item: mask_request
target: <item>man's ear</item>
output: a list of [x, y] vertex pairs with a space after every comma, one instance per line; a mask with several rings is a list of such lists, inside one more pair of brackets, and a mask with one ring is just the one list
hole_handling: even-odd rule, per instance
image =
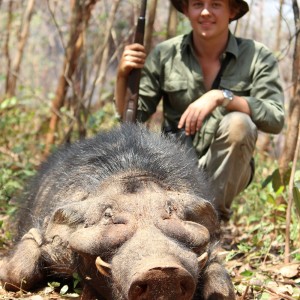
[[229, 22], [232, 22], [237, 14], [238, 14], [239, 11], [238, 8], [231, 8], [230, 11]]

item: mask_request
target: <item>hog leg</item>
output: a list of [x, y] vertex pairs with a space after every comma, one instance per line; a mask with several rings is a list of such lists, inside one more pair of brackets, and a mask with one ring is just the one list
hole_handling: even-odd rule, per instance
[[41, 252], [42, 238], [40, 233], [38, 229], [32, 228], [24, 235], [22, 239], [17, 246], [15, 251], [10, 255], [1, 259], [0, 262], [0, 278], [6, 290], [13, 290], [15, 291], [20, 289], [27, 290], [42, 280], [44, 276], [40, 269]]
[[235, 298], [234, 288], [229, 275], [223, 266], [218, 262], [215, 261], [209, 264], [204, 273], [203, 280], [203, 291], [202, 289], [203, 300], [234, 300]]
[[86, 283], [83, 288], [82, 294], [81, 295], [80, 300], [96, 300], [99, 298], [97, 297], [96, 297], [94, 293], [91, 289]]

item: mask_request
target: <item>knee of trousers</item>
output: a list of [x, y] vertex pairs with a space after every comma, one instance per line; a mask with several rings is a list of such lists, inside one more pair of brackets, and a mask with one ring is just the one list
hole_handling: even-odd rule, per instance
[[227, 141], [232, 144], [247, 143], [251, 143], [254, 148], [257, 138], [257, 128], [251, 119], [247, 114], [239, 112], [230, 112], [224, 117], [220, 123], [219, 129], [221, 135], [227, 135]]

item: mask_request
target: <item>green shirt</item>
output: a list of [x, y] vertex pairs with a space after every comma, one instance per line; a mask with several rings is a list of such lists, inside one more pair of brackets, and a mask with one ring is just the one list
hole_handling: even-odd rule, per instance
[[[139, 94], [138, 120], [144, 122], [155, 112], [159, 101], [163, 99], [163, 114], [165, 121], [176, 126], [182, 114], [191, 103], [207, 92], [204, 86], [202, 71], [194, 53], [192, 45], [192, 33], [181, 35], [163, 42], [156, 46], [154, 50], [149, 54], [142, 72]], [[223, 73], [220, 83], [220, 89], [229, 89], [236, 95], [243, 96], [248, 102], [251, 112], [251, 118], [259, 130], [269, 133], [279, 133], [283, 127], [284, 121], [283, 94], [279, 76], [278, 65], [274, 56], [265, 46], [252, 40], [237, 38], [230, 33], [227, 47], [221, 58], [230, 55], [230, 60]], [[228, 113], [224, 107], [217, 107], [210, 116], [206, 118], [200, 130], [195, 134], [194, 143], [199, 156], [203, 155], [207, 150], [214, 136], [220, 121], [224, 115]]]

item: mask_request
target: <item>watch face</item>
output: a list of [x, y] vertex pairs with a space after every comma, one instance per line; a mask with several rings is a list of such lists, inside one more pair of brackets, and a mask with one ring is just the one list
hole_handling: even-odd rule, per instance
[[222, 105], [223, 107], [227, 107], [227, 105], [228, 105], [230, 101], [232, 101], [234, 96], [232, 92], [229, 90], [222, 90], [224, 98]]
[[233, 93], [229, 90], [223, 90], [223, 93], [224, 97], [230, 100], [234, 99], [233, 98]]

